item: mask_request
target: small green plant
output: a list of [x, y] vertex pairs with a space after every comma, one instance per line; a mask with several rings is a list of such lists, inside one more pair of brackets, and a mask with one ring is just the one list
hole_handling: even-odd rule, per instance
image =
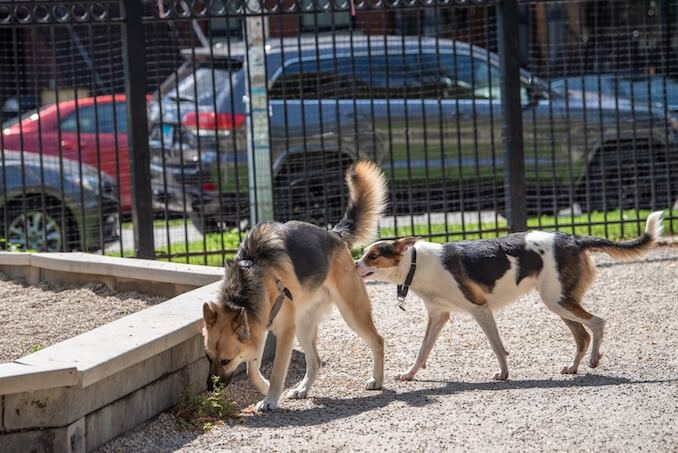
[[45, 348], [45, 345], [38, 343], [31, 344], [31, 345], [27, 347], [26, 344], [23, 339], [19, 339], [19, 346], [22, 352], [22, 356], [33, 353], [37, 352]]
[[44, 349], [45, 346], [44, 345], [39, 343], [35, 343], [28, 348], [28, 353], [34, 353]]
[[174, 412], [178, 423], [182, 429], [209, 431], [217, 424], [229, 418], [238, 418], [239, 411], [234, 403], [228, 399], [225, 393], [225, 386], [220, 382], [218, 377], [214, 377], [213, 380], [214, 385], [213, 390], [199, 394], [192, 394], [186, 390], [183, 394], [180, 401], [176, 407]]

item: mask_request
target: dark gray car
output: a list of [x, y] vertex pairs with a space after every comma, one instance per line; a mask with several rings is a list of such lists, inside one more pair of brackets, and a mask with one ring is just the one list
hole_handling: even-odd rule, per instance
[[67, 159], [63, 159], [26, 152], [0, 151], [2, 167], [0, 171], [0, 236], [3, 240], [2, 247], [51, 252], [75, 250], [89, 251], [99, 249], [118, 238], [118, 191], [114, 180], [90, 166]]
[[[341, 211], [342, 170], [357, 158], [369, 158], [379, 163], [389, 177], [393, 212], [405, 213], [482, 207], [503, 190], [503, 152], [501, 130], [501, 79], [498, 55], [465, 43], [442, 39], [410, 37], [353, 36], [270, 41], [265, 55], [269, 82], [270, 124], [276, 218], [336, 221]], [[549, 91], [547, 85], [523, 70], [521, 74], [521, 97], [523, 101], [528, 208], [532, 212], [551, 212], [576, 200], [593, 210], [668, 204], [669, 162], [676, 162], [671, 125], [662, 109], [632, 104], [627, 100], [585, 100]], [[247, 217], [248, 172], [246, 146], [244, 47], [226, 44], [186, 51], [187, 62], [163, 84], [150, 106], [153, 169], [157, 201], [191, 208], [195, 225], [203, 231], [218, 229], [220, 221], [231, 223]], [[546, 206], [539, 204], [545, 199], [553, 200]]]

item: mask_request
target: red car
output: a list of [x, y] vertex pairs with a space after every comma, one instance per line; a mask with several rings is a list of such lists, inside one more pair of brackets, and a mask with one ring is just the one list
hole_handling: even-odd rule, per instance
[[21, 119], [6, 125], [2, 132], [2, 146], [7, 150], [26, 151], [58, 156], [89, 164], [116, 179], [120, 190], [120, 205], [123, 213], [131, 213], [131, 186], [128, 153], [126, 108], [125, 95], [108, 95], [67, 101], [54, 104], [26, 113]]

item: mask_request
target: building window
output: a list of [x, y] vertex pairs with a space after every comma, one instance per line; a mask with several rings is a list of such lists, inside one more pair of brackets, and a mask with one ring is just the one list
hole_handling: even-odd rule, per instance
[[[302, 31], [330, 30], [335, 29], [350, 29], [352, 25], [352, 19], [349, 11], [343, 12], [325, 12], [307, 13], [301, 15], [301, 25]], [[304, 9], [313, 7], [314, 0], [303, 0]], [[329, 0], [319, 0], [318, 5], [321, 9], [329, 5]]]

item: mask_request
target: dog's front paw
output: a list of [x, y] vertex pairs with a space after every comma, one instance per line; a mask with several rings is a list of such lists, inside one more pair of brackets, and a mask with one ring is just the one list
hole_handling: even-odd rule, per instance
[[401, 381], [410, 381], [414, 378], [415, 374], [416, 373], [410, 372], [406, 372], [408, 373], [399, 374], [396, 376], [396, 380]]
[[365, 390], [378, 390], [382, 388], [382, 386], [381, 382], [378, 382], [375, 378], [371, 378], [366, 381], [365, 386], [364, 385]]
[[577, 374], [578, 369], [579, 368], [573, 365], [572, 365], [570, 366], [566, 366], [561, 370], [561, 374]]
[[277, 409], [278, 405], [277, 401], [273, 400], [264, 399], [264, 400], [258, 402], [255, 406], [255, 411], [258, 412], [265, 412], [272, 411], [276, 409]]
[[286, 395], [288, 399], [299, 399], [306, 398], [308, 393], [308, 389], [305, 387], [298, 387], [288, 391]]
[[504, 370], [506, 371], [501, 371], [495, 374], [494, 376], [494, 380], [507, 380], [509, 375], [508, 370]]

